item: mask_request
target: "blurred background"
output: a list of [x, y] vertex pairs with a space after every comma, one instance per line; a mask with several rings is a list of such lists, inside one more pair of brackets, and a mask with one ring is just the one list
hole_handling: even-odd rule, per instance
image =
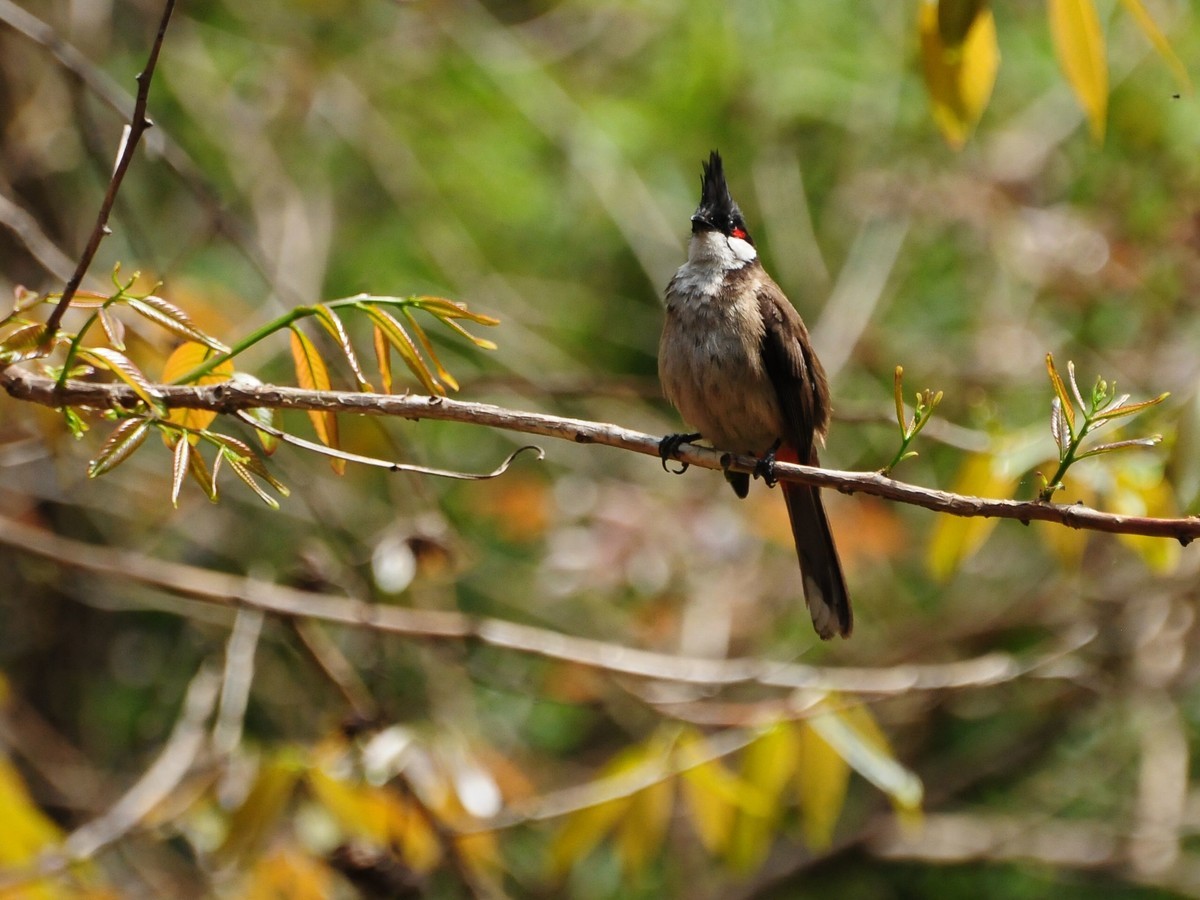
[[[670, 433], [683, 426], [661, 397], [655, 372], [663, 287], [684, 257], [703, 157], [717, 147], [766, 265], [805, 318], [831, 377], [836, 415], [823, 461], [834, 469], [878, 470], [896, 454], [893, 369], [904, 366], [906, 391], [944, 390], [944, 399], [897, 478], [966, 494], [1031, 499], [1055, 466], [1045, 354], [1074, 363], [1085, 391], [1099, 375], [1140, 399], [1171, 391], [1169, 400], [1108, 438], [1162, 433], [1161, 446], [1080, 463], [1060, 498], [1115, 512], [1169, 516], [1196, 513], [1199, 488], [1200, 108], [1121, 3], [1100, 2], [1110, 84], [1106, 135], [1095, 140], [1056, 59], [1045, 3], [1020, 0], [993, 9], [1001, 62], [990, 104], [962, 150], [949, 149], [933, 121], [918, 54], [918, 0], [827, 3], [612, 0], [202, 3], [181, 3], [171, 22], [149, 100], [154, 125], [129, 173], [87, 287], [105, 292], [116, 263], [228, 344], [295, 306], [356, 294], [440, 294], [500, 319], [491, 353], [430, 325], [438, 351], [468, 399]], [[338, 478], [323, 459], [285, 447], [268, 464], [293, 493], [275, 513], [231, 480], [214, 506], [190, 483], [170, 506], [170, 452], [153, 442], [107, 477], [86, 478], [107, 425], [75, 441], [55, 412], [6, 399], [0, 407], [0, 508], [6, 518], [92, 544], [399, 606], [473, 613], [659, 652], [869, 667], [946, 663], [996, 651], [1027, 661], [1083, 645], [1057, 662], [963, 689], [862, 697], [897, 758], [925, 782], [926, 829], [896, 830], [880, 790], [854, 779], [826, 847], [804, 839], [790, 798], [771, 803], [767, 831], [739, 856], [701, 840], [682, 805], [661, 832], [615, 840], [564, 815], [496, 831], [490, 876], [513, 896], [633, 897], [1186, 896], [1200, 896], [1200, 794], [1191, 778], [1197, 719], [1196, 551], [1170, 542], [947, 517], [858, 495], [826, 497], [858, 616], [853, 640], [823, 645], [810, 630], [780, 494], [758, 486], [740, 503], [712, 471], [668, 478], [654, 458], [546, 439], [544, 463], [523, 456], [502, 479], [467, 484], [352, 467]], [[248, 895], [260, 859], [286, 860], [332, 897], [368, 890], [331, 859], [326, 795], [295, 790], [249, 839], [234, 815], [265, 766], [350, 745], [353, 707], [314, 661], [313, 641], [348, 659], [369, 698], [368, 732], [404, 735], [432, 770], [472, 774], [486, 813], [594, 779], [622, 753], [683, 722], [625, 679], [467, 642], [432, 643], [335, 628], [312, 635], [268, 618], [258, 640], [236, 767], [196, 786], [196, 800], [105, 850], [83, 888], [133, 895]], [[70, 829], [107, 809], [155, 758], [201, 665], [224, 660], [234, 615], [116, 579], [98, 579], [0, 545], [0, 647], [6, 764], [51, 828]], [[1, 1], [0, 17], [0, 290], [60, 291], [91, 229], [162, 7], [142, 0]], [[461, 424], [344, 419], [346, 449], [445, 468], [490, 470], [525, 437]], [[1145, 4], [1194, 78], [1200, 25], [1187, 1]], [[271, 383], [296, 383], [283, 337], [239, 357], [238, 368]], [[452, 869], [405, 858], [426, 896], [484, 895]], [[130, 356], [156, 378], [173, 339], [131, 323]], [[778, 695], [748, 688], [724, 700], [757, 709]], [[370, 358], [368, 323], [349, 320], [353, 339]], [[722, 762], [751, 781], [750, 763], [733, 751]], [[596, 840], [563, 841], [564, 822]], [[731, 711], [705, 727], [748, 724]], [[311, 438], [306, 418], [284, 423]]]

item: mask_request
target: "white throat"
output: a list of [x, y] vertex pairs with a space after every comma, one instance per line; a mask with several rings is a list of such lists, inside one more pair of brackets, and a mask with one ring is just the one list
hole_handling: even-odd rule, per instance
[[690, 240], [688, 262], [690, 264], [715, 268], [725, 271], [739, 269], [756, 258], [757, 254], [755, 247], [743, 239], [725, 236], [717, 231], [706, 230], [692, 235]]
[[674, 290], [682, 295], [705, 298], [716, 294], [722, 286], [726, 273], [743, 268], [757, 258], [757, 252], [753, 245], [744, 240], [725, 236], [715, 231], [702, 231], [693, 235], [690, 239], [687, 262], [677, 271], [673, 283]]

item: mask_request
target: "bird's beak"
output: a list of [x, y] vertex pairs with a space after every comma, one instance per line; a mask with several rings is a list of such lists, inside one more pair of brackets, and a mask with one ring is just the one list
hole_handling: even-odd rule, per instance
[[705, 229], [714, 230], [715, 226], [708, 217], [698, 212], [691, 217], [692, 230], [694, 232]]

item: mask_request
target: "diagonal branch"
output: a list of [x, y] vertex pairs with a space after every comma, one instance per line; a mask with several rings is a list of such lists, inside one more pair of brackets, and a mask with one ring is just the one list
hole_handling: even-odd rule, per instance
[[[419, 395], [386, 395], [337, 391], [315, 391], [269, 385], [226, 383], [206, 386], [154, 385], [155, 393], [167, 407], [203, 409], [230, 414], [253, 408], [326, 411], [336, 413], [454, 421], [567, 440], [583, 444], [599, 444], [658, 457], [660, 437], [604, 423], [508, 409], [500, 406]], [[775, 473], [779, 479], [836, 489], [846, 494], [863, 493], [956, 516], [1016, 519], [1024, 524], [1043, 520], [1070, 528], [1178, 539], [1185, 546], [1200, 535], [1200, 516], [1172, 519], [1111, 514], [1078, 504], [982, 498], [926, 488], [888, 478], [876, 472], [851, 472], [778, 462]], [[12, 397], [53, 407], [73, 406], [124, 411], [135, 409], [140, 401], [128, 386], [70, 381], [60, 384], [12, 366], [0, 370], [0, 384]], [[757, 460], [685, 443], [675, 458], [698, 467], [754, 472]]]
[[147, 115], [149, 89], [165, 35], [176, 0], [166, 0], [162, 17], [145, 68], [137, 76], [138, 89], [132, 116], [123, 133], [116, 163], [92, 231], [74, 272], [68, 281], [61, 297], [50, 314], [45, 325], [44, 341], [48, 343], [57, 332], [59, 326], [94, 258], [105, 235], [109, 233], [108, 220], [119, 190], [142, 135], [153, 124]]

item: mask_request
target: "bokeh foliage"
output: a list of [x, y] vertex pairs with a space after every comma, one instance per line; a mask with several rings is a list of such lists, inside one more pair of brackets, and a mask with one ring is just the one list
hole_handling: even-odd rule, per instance
[[[123, 190], [89, 288], [102, 292], [116, 263], [143, 272], [133, 294], [158, 292], [228, 346], [294, 308], [359, 293], [450, 296], [500, 320], [492, 353], [430, 328], [435, 350], [465, 397], [669, 432], [679, 429], [654, 380], [661, 288], [681, 260], [702, 157], [718, 146], [767, 264], [806, 318], [833, 377], [836, 417], [825, 459], [838, 469], [878, 469], [895, 457], [894, 369], [943, 396], [901, 478], [970, 494], [1033, 498], [1056, 467], [1046, 353], [1144, 397], [1172, 394], [1120, 439], [1161, 431], [1164, 445], [1080, 462], [1056, 499], [1138, 514], [1196, 513], [1200, 491], [1197, 288], [1198, 108], [1175, 64], [1200, 55], [1200, 27], [1188, 3], [946, 3], [975, 12], [961, 52], [926, 0], [809, 4], [786, 2], [221, 2], [183, 3], [172, 22], [152, 94], [153, 128]], [[945, 662], [995, 650], [1038, 656], [1075, 628], [1097, 636], [1057, 670], [954, 691], [783, 705], [764, 688], [656, 694], [644, 685], [472, 644], [426, 644], [361, 632], [264, 623], [241, 738], [185, 805], [45, 892], [99, 892], [148, 883], [190, 892], [353, 894], [346, 841], [395, 850], [397, 883], [435, 895], [486, 894], [493, 880], [515, 896], [787, 896], [1007, 893], [1043, 893], [1083, 882], [1129, 896], [1198, 891], [1185, 808], [1195, 730], [1195, 553], [1165, 542], [945, 518], [864, 498], [829, 498], [860, 622], [853, 642], [824, 647], [809, 632], [779, 496], [759, 488], [740, 505], [707, 473], [669, 479], [649, 459], [553, 441], [545, 464], [524, 463], [493, 482], [459, 484], [352, 467], [337, 479], [322, 460], [286, 450], [268, 464], [293, 493], [276, 513], [233, 489], [214, 507], [193, 486], [171, 505], [171, 452], [152, 442], [99, 481], [85, 478], [103, 437], [72, 441], [61, 417], [5, 401], [0, 419], [0, 501], [8, 517], [96, 544], [419, 609], [459, 610], [657, 650], [876, 666]], [[3, 548], [0, 635], [5, 708], [0, 818], [39, 847], [106, 808], [164, 744], [201, 663], [223, 659], [233, 618], [140, 587], [86, 577]], [[47, 1], [27, 7], [83, 55], [63, 60], [10, 25], [0, 26], [1, 194], [31, 215], [44, 241], [0, 229], [0, 288], [54, 292], [91, 225], [124, 119], [108, 100], [131, 94], [160, 11], [150, 2], [95, 6]], [[340, 420], [340, 444], [362, 453], [460, 469], [490, 469], [518, 437], [460, 425]], [[852, 779], [829, 728], [844, 727], [923, 778], [928, 841], [891, 822], [885, 793]], [[452, 840], [438, 828], [509, 809], [546, 810], [559, 791], [650, 767], [646, 785], [603, 803]], [[295, 382], [294, 356], [283, 336], [254, 346], [237, 365], [266, 381]], [[127, 320], [127, 354], [144, 372], [161, 372], [176, 340]], [[322, 638], [351, 663], [371, 708], [356, 710], [315, 663]], [[311, 330], [341, 387], [357, 382], [326, 335]], [[1076, 41], [1093, 13], [1104, 38], [1100, 62]], [[1134, 10], [1147, 12], [1175, 52], [1165, 55]], [[346, 321], [356, 348], [373, 344], [367, 321]]]

